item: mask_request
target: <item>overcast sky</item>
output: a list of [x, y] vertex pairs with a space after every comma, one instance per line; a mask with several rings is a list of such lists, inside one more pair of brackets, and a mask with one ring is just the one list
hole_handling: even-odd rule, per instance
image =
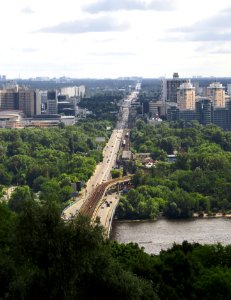
[[58, 77], [63, 76], [78, 78], [116, 78], [120, 76], [127, 76], [158, 77], [162, 76], [171, 77], [173, 72], [178, 72], [181, 77], [191, 77], [196, 75], [209, 76], [231, 76], [231, 0], [210, 1], [206, 0], [66, 0], [7, 0], [2, 3], [1, 7], [0, 30], [1, 41], [0, 46], [0, 75], [4, 74], [9, 78], [24, 78], [40, 76]]

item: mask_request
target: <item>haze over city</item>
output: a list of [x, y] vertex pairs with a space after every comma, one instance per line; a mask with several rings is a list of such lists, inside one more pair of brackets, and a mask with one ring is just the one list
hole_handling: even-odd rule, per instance
[[4, 74], [9, 78], [24, 78], [40, 76], [58, 77], [65, 76], [76, 78], [115, 78], [121, 76], [157, 77], [162, 76], [171, 77], [173, 71], [178, 71], [181, 77], [190, 77], [195, 75], [223, 77], [229, 77], [231, 66], [230, 52], [231, 36], [231, 6], [228, 0], [215, 1], [161, 0], [85, 0], [47, 1], [43, 0], [21, 1], [7, 0], [1, 8], [0, 32], [2, 40], [0, 54], [0, 74]]

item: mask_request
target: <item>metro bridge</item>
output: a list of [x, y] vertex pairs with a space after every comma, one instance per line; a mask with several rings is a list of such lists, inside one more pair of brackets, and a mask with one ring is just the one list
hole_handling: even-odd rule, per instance
[[[118, 192], [124, 188], [124, 184], [130, 182], [133, 175], [129, 175], [127, 176], [126, 176], [110, 180], [101, 184], [96, 187], [95, 188], [92, 193], [85, 201], [81, 207], [79, 211], [80, 214], [87, 216], [91, 219], [91, 223], [93, 224], [96, 222], [97, 218], [97, 214], [100, 207], [103, 203], [104, 201], [104, 197], [109, 190], [113, 188], [116, 188], [117, 193]], [[109, 220], [105, 228], [106, 235], [109, 236], [111, 224], [115, 210], [115, 209], [110, 212], [111, 214], [107, 219]]]

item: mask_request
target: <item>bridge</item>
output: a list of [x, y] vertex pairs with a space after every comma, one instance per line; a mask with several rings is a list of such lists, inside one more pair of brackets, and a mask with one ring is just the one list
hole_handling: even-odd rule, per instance
[[[92, 223], [94, 223], [95, 222], [97, 218], [97, 214], [100, 207], [104, 201], [103, 199], [107, 192], [110, 188], [117, 187], [117, 191], [121, 189], [122, 185], [119, 184], [126, 183], [130, 182], [133, 175], [129, 175], [127, 176], [126, 176], [110, 180], [99, 185], [94, 189], [92, 193], [85, 201], [82, 205], [79, 212], [81, 214], [89, 217], [90, 218]], [[107, 236], [109, 236], [112, 221], [115, 210], [115, 209], [107, 213], [111, 214], [107, 219], [108, 221], [105, 230]]]
[[132, 176], [133, 175], [130, 175], [126, 176], [110, 180], [99, 185], [94, 189], [92, 193], [86, 200], [83, 204], [80, 210], [80, 213], [89, 217], [92, 219], [94, 216], [95, 211], [100, 203], [100, 201], [104, 196], [107, 190], [112, 187], [121, 183], [129, 182], [131, 180]]
[[[83, 195], [82, 195], [73, 203], [64, 209], [62, 213], [62, 218], [66, 220], [73, 218], [80, 213], [87, 216], [91, 219], [92, 225], [97, 220], [101, 219], [101, 224], [106, 227], [108, 232], [110, 232], [110, 228], [115, 209], [119, 201], [115, 201], [111, 198], [108, 203], [105, 197], [109, 189], [114, 188], [120, 189], [120, 185], [130, 181], [133, 175], [110, 180], [107, 179], [111, 177], [111, 169], [115, 166], [118, 153], [123, 139], [129, 140], [125, 130], [128, 120], [129, 112], [129, 108], [134, 97], [134, 93], [131, 96], [123, 100], [123, 109], [116, 125], [116, 129], [113, 130], [112, 134], [103, 151], [103, 160], [97, 166], [94, 173], [88, 181]], [[118, 196], [114, 195], [114, 199], [118, 200]], [[108, 206], [110, 206], [110, 213], [108, 210]]]

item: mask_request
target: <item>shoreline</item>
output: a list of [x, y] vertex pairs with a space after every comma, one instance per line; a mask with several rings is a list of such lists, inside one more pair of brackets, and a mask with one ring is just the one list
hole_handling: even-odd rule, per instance
[[227, 218], [227, 219], [231, 218], [231, 214], [227, 214], [217, 213], [213, 215], [203, 214], [205, 215], [201, 216], [197, 213], [196, 213], [190, 218], [169, 218], [161, 216], [158, 217], [154, 219], [133, 219], [135, 220], [129, 219], [113, 219], [113, 222], [120, 223], [124, 222], [131, 223], [155, 222], [162, 219], [175, 221], [176, 220], [185, 220], [202, 219], [210, 219], [223, 218]]

